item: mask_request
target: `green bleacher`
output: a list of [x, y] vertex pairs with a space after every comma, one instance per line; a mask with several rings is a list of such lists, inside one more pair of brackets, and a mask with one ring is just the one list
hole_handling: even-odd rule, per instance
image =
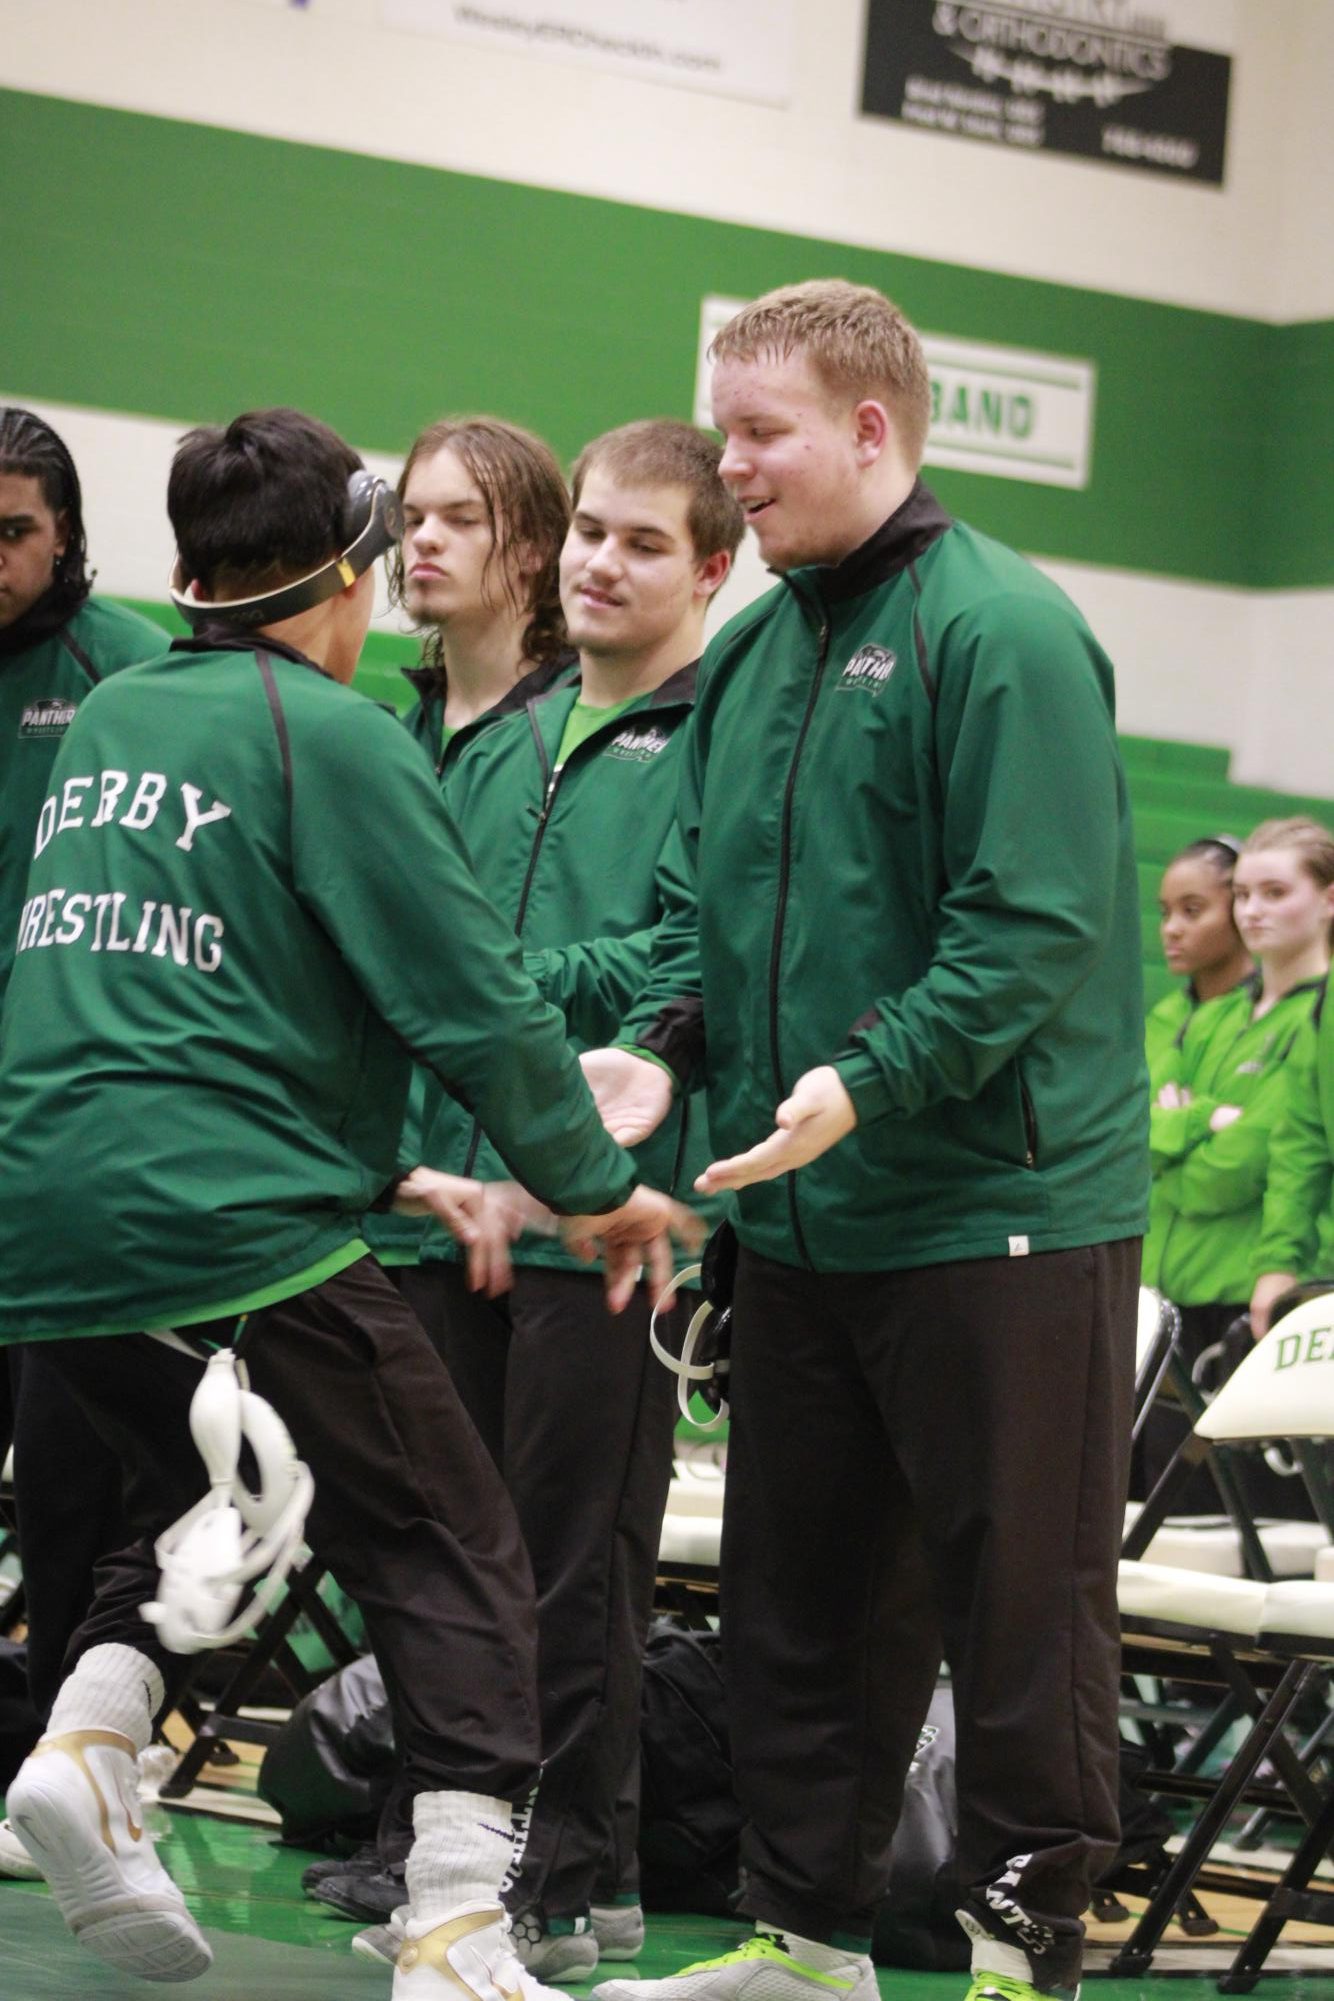
[[1306, 814], [1334, 827], [1334, 801], [1231, 782], [1228, 776], [1230, 753], [1224, 748], [1124, 735], [1121, 740], [1134, 817], [1147, 1005], [1151, 1005], [1175, 984], [1163, 961], [1158, 932], [1157, 889], [1166, 863], [1191, 841], [1221, 831], [1242, 839], [1264, 819]]

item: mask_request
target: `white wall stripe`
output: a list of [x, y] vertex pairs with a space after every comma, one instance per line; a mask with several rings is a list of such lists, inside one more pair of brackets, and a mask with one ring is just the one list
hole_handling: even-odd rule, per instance
[[[1081, 607], [1117, 667], [1119, 724], [1127, 732], [1227, 746], [1236, 779], [1334, 796], [1334, 777], [1326, 722], [1334, 676], [1334, 590], [1255, 593], [1037, 557], [1036, 561]], [[174, 552], [163, 501], [171, 455], [190, 419], [175, 422], [12, 397], [0, 390], [0, 402], [25, 400], [64, 435], [79, 466], [98, 590], [114, 595], [164, 602]], [[748, 535], [733, 577], [721, 593], [713, 624], [728, 619], [773, 583]], [[381, 572], [375, 630], [391, 632], [405, 629], [387, 604]], [[400, 462], [366, 451], [366, 463], [393, 480]]]

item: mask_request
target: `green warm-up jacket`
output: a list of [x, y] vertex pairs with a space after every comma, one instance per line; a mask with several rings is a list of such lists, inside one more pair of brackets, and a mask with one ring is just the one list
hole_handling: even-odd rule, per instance
[[364, 1254], [359, 1217], [394, 1175], [413, 1055], [476, 1112], [518, 1179], [562, 1210], [599, 1211], [625, 1200], [636, 1180], [631, 1160], [605, 1135], [556, 1011], [539, 998], [511, 930], [482, 895], [430, 767], [395, 719], [287, 648], [223, 632], [198, 637], [94, 690], [68, 732], [51, 775], [7, 1001], [0, 1072], [0, 1341], [160, 1326], [254, 1307], [305, 1289]]
[[12, 967], [15, 937], [33, 851], [34, 834], [56, 754], [80, 703], [104, 677], [161, 652], [166, 643], [162, 629], [130, 609], [91, 597], [63, 620], [42, 616], [42, 606], [0, 634], [0, 1002]]
[[[1150, 1127], [1153, 1182], [1150, 1232], [1145, 1244], [1143, 1278], [1180, 1305], [1246, 1303], [1254, 1281], [1272, 1133], [1284, 1097], [1284, 1067], [1323, 987], [1318, 981], [1291, 990], [1258, 1020], [1251, 1018], [1260, 988], [1253, 978], [1229, 994], [1201, 1005], [1189, 1021], [1168, 1080], [1190, 1091], [1190, 1101], [1181, 1107], [1152, 1106]], [[1240, 1105], [1243, 1116], [1214, 1133], [1209, 1120], [1220, 1105]]]
[[1270, 1136], [1269, 1175], [1265, 1190], [1262, 1226], [1254, 1261], [1253, 1278], [1270, 1271], [1289, 1272], [1298, 1277], [1320, 1277], [1334, 1273], [1334, 1011], [1325, 992], [1314, 1006], [1312, 1019], [1299, 1029], [1284, 1070], [1278, 1115]]
[[[457, 758], [476, 737], [509, 715], [522, 712], [526, 701], [570, 679], [578, 657], [568, 652], [554, 660], [542, 662], [520, 677], [492, 707], [444, 737], [444, 717], [447, 688], [443, 672], [426, 666], [402, 670], [417, 699], [402, 717], [403, 726], [424, 751], [442, 785]], [[382, 1210], [366, 1214], [363, 1224], [364, 1239], [383, 1265], [395, 1266], [419, 1263], [424, 1245], [442, 1232], [435, 1219]], [[424, 1124], [439, 1102], [439, 1085], [430, 1073], [419, 1068], [414, 1073], [400, 1146], [400, 1165], [410, 1166], [425, 1158]]]
[[[579, 695], [578, 686], [565, 686], [526, 702], [525, 711], [486, 731], [450, 763], [444, 795], [466, 839], [482, 887], [520, 936], [527, 968], [548, 1000], [560, 1009], [575, 1047], [597, 1047], [609, 1042], [647, 973], [653, 938], [667, 911], [689, 896], [675, 816], [681, 754], [695, 695], [696, 667], [693, 663], [592, 731], [556, 769], [564, 728]], [[702, 1091], [679, 1102], [664, 1126], [633, 1154], [641, 1181], [682, 1196], [713, 1217], [722, 1205], [692, 1195], [693, 1180], [711, 1158]], [[505, 1172], [475, 1121], [446, 1100], [428, 1132], [425, 1157], [431, 1166], [494, 1180]], [[586, 1271], [554, 1238], [529, 1233], [514, 1249], [518, 1263]], [[432, 1229], [421, 1253], [425, 1262], [457, 1256], [452, 1239]]]
[[828, 1272], [888, 1269], [1072, 1247], [1141, 1235], [1147, 1210], [1147, 1105], [1137, 889], [1126, 788], [1116, 741], [1111, 667], [1072, 602], [1020, 557], [949, 518], [922, 484], [865, 545], [837, 566], [797, 570], [724, 629], [706, 652], [684, 765], [679, 819], [696, 882], [697, 919], [664, 926], [646, 985], [618, 1040], [654, 1051], [682, 1075], [703, 1054], [712, 1140], [720, 1158], [749, 1147], [772, 1131], [775, 1108], [807, 1069], [834, 1062], [858, 1112], [857, 1130], [800, 1172], [740, 1192], [738, 1230], [744, 1245], [775, 1260]]

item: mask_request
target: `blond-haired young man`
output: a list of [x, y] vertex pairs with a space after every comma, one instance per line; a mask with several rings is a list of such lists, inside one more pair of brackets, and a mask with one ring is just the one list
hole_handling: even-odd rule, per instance
[[714, 345], [713, 414], [727, 441], [721, 468], [781, 583], [723, 630], [705, 656], [682, 789], [681, 827], [695, 872], [696, 913], [657, 941], [651, 975], [612, 1049], [584, 1058], [613, 1133], [637, 1141], [689, 1075], [702, 1014], [711, 1135], [723, 1154], [698, 1185], [740, 1190], [722, 1584], [734, 1758], [744, 1810], [747, 1905], [760, 1930], [739, 1952], [633, 1991], [643, 2001], [729, 2001], [762, 1974], [767, 2001], [832, 1991], [874, 2001], [869, 1944], [905, 1778], [942, 1655], [952, 1668], [959, 1727], [959, 1874], [975, 1989], [1018, 2000], [1076, 1989], [1089, 1884], [1117, 1841], [1115, 1564], [1128, 1449], [1133, 1327], [1148, 1173], [1136, 881], [1108, 662], [1074, 606], [1020, 557], [951, 519], [918, 477], [931, 401], [920, 340], [895, 307], [873, 290], [830, 280], [771, 292], [727, 324]]

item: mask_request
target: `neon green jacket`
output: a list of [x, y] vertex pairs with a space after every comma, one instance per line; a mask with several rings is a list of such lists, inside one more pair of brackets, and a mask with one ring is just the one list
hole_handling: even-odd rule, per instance
[[1190, 985], [1175, 989], [1160, 999], [1146, 1016], [1145, 1048], [1151, 1098], [1155, 1098], [1160, 1087], [1171, 1076], [1177, 1044], [1199, 1004]]
[[[1315, 981], [1294, 989], [1257, 1021], [1251, 1015], [1260, 988], [1252, 979], [1229, 994], [1199, 1006], [1187, 1027], [1169, 1080], [1190, 1090], [1191, 1102], [1179, 1108], [1152, 1107], [1150, 1118], [1150, 1148], [1154, 1176], [1150, 1232], [1145, 1245], [1143, 1277], [1180, 1305], [1246, 1303], [1254, 1279], [1272, 1131], [1284, 1098], [1284, 1066], [1324, 984]], [[1216, 1133], [1210, 1129], [1211, 1114], [1224, 1104], [1242, 1106], [1242, 1117]]]
[[1287, 1271], [1298, 1277], [1319, 1277], [1334, 1273], [1334, 1009], [1326, 1000], [1317, 1008], [1317, 1018], [1300, 1030], [1285, 1068], [1282, 1100], [1270, 1143], [1269, 1179], [1265, 1192], [1263, 1218], [1253, 1277], [1269, 1271]]

